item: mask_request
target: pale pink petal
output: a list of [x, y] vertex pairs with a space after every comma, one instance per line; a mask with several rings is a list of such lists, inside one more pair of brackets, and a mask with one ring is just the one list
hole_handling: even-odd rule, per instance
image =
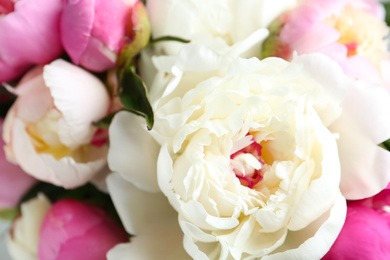
[[89, 40], [88, 44], [85, 50], [79, 60], [80, 64], [84, 67], [90, 70], [95, 71], [102, 71], [106, 70], [115, 66], [117, 58], [117, 54], [109, 49], [106, 45], [103, 44], [101, 40], [91, 36]]
[[[36, 181], [34, 178], [27, 174], [18, 166], [13, 164], [6, 160], [4, 149], [3, 150], [4, 142], [2, 138], [0, 141], [0, 204], [0, 208], [9, 208], [16, 207], [19, 201], [24, 194]], [[3, 120], [0, 120], [0, 136], [2, 135], [3, 129]]]
[[107, 147], [98, 148], [85, 151], [84, 159], [88, 163], [81, 163], [77, 162], [71, 157], [65, 157], [57, 161], [51, 154], [38, 154], [31, 143], [30, 138], [25, 129], [25, 125], [20, 119], [15, 119], [11, 134], [11, 138], [10, 143], [16, 159], [23, 170], [36, 178], [40, 180], [48, 182], [67, 188], [73, 188], [84, 184], [87, 182], [105, 165], [106, 161], [105, 156], [107, 151]]
[[128, 232], [135, 235], [128, 244], [121, 244], [112, 249], [107, 256], [108, 260], [129, 259], [159, 259], [163, 258], [170, 259], [190, 259], [183, 249], [183, 234], [178, 224], [177, 214], [170, 205], [165, 196], [161, 193], [151, 193], [143, 191], [125, 180], [119, 174], [115, 173], [106, 178], [111, 197], [125, 227]]
[[108, 161], [110, 169], [121, 174], [123, 178], [129, 181], [139, 188], [143, 190], [154, 192], [159, 190], [157, 182], [157, 159], [160, 146], [147, 131], [147, 128], [144, 119], [128, 112], [119, 112], [114, 118], [109, 129], [110, 143], [110, 147], [108, 155]]
[[353, 56], [349, 58], [347, 58], [339, 63], [343, 68], [346, 74], [349, 75], [354, 78], [359, 79], [365, 80], [376, 84], [380, 84], [382, 83], [382, 79], [380, 74], [378, 70], [374, 67], [370, 60], [362, 56], [356, 55]]
[[387, 117], [390, 113], [390, 98], [389, 94], [386, 90], [379, 86], [368, 85], [358, 80], [354, 85], [349, 88], [343, 105], [343, 115], [329, 127], [333, 132], [341, 135], [338, 140], [339, 152], [341, 163], [342, 174], [340, 187], [343, 194], [347, 199], [359, 199], [372, 196], [387, 186], [390, 180], [390, 153], [377, 145], [390, 137], [390, 122]]
[[61, 39], [63, 43], [65, 49], [75, 64], [80, 64], [80, 59], [88, 44], [92, 29], [94, 16], [94, 10], [95, 0], [66, 0], [66, 3], [63, 9], [61, 17]]
[[90, 142], [95, 130], [92, 123], [104, 117], [108, 112], [110, 100], [108, 92], [102, 82], [97, 78], [88, 72], [63, 60], [57, 60], [45, 66], [43, 75], [45, 82], [49, 89], [54, 99], [54, 103], [57, 109], [62, 113], [63, 117], [59, 122], [59, 133], [61, 141], [66, 145], [70, 147], [88, 143]]

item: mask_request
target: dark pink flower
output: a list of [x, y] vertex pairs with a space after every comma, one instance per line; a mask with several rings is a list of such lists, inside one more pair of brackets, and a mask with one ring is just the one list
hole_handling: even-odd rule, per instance
[[355, 201], [350, 201], [348, 205], [346, 221], [342, 230], [331, 249], [323, 259], [326, 260], [334, 260], [332, 259], [343, 260], [352, 259], [357, 260], [374, 259], [381, 260], [390, 259], [390, 189], [385, 189], [378, 194], [372, 197], [363, 200]]
[[43, 260], [67, 260], [71, 259], [86, 260], [105, 260], [107, 251], [119, 243], [128, 242], [128, 237], [125, 231], [115, 222], [100, 208], [78, 201], [71, 199], [65, 199], [57, 202], [50, 208], [42, 224], [38, 252], [38, 259]]

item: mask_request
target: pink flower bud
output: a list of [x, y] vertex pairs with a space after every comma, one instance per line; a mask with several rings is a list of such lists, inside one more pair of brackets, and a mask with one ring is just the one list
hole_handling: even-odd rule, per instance
[[61, 35], [64, 47], [74, 63], [81, 65], [90, 70], [95, 71], [102, 71], [114, 67], [122, 50], [126, 52], [126, 57], [129, 48], [134, 49], [130, 54], [134, 56], [137, 53], [147, 44], [150, 36], [150, 26], [144, 6], [139, 0], [112, 0], [108, 1], [100, 0], [67, 0], [63, 11], [61, 23]]
[[350, 201], [348, 204], [347, 215], [345, 223], [336, 241], [328, 253], [323, 259], [326, 260], [338, 259], [340, 260], [353, 258], [357, 260], [372, 259], [390, 259], [390, 189], [386, 189], [376, 195], [367, 199], [356, 201]]
[[60, 55], [63, 49], [60, 38], [59, 27], [60, 17], [63, 0], [53, 0], [49, 1], [45, 0], [1, 0], [0, 6], [0, 82], [13, 80], [20, 76], [29, 68], [34, 65], [48, 63]]
[[45, 260], [67, 260], [72, 259], [85, 260], [89, 259], [93, 260], [106, 259], [106, 253], [114, 246], [119, 243], [128, 242], [128, 237], [125, 231], [102, 210], [94, 206], [71, 199], [65, 199], [57, 202], [50, 208], [42, 224], [40, 235], [40, 240], [38, 250], [38, 259]]

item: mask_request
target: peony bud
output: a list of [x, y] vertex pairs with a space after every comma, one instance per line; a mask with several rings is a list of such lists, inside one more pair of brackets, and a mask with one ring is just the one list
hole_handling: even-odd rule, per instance
[[79, 64], [90, 70], [99, 72], [114, 67], [117, 63], [119, 55], [123, 52], [124, 59], [132, 58], [136, 54], [147, 44], [150, 36], [150, 26], [144, 6], [139, 0], [112, 0], [108, 1], [98, 0], [86, 0], [82, 1], [74, 0], [67, 0], [63, 12], [61, 22], [61, 35], [63, 44], [65, 49], [75, 64]]
[[128, 242], [128, 237], [125, 231], [102, 210], [94, 206], [71, 199], [64, 199], [54, 204], [47, 214], [42, 224], [38, 254], [40, 260], [66, 260], [70, 259], [87, 260], [92, 260], [106, 259], [106, 253], [118, 243]]
[[63, 49], [60, 38], [59, 28], [60, 16], [62, 8], [62, 0], [2, 0], [0, 4], [0, 83], [6, 81], [14, 80], [20, 76], [30, 67], [37, 64], [44, 64], [51, 61], [60, 55]]
[[345, 223], [336, 241], [323, 260], [341, 259], [339, 260], [350, 259], [353, 254], [353, 259], [359, 260], [370, 259], [390, 259], [390, 190], [386, 189], [374, 196], [367, 199], [356, 201], [350, 201], [348, 204], [347, 215]]

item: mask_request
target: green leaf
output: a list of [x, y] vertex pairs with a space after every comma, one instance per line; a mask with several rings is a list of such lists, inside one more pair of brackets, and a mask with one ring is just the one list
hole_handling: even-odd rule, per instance
[[136, 74], [131, 66], [125, 66], [120, 73], [119, 78], [119, 82], [118, 95], [122, 103], [127, 111], [140, 115], [146, 118], [147, 125], [149, 130], [153, 128], [154, 120], [153, 110], [150, 103], [147, 89], [141, 78]]
[[188, 40], [173, 36], [162, 36], [164, 37], [160, 37], [155, 39], [150, 40], [149, 45], [155, 44], [155, 43], [163, 41], [175, 41], [183, 43], [189, 43], [190, 41]]
[[3, 208], [5, 209], [0, 209], [0, 219], [3, 220], [7, 221], [11, 221], [19, 214], [19, 210], [16, 208]]
[[390, 2], [385, 2], [387, 3], [382, 3], [384, 7], [386, 15], [385, 18], [385, 20], [388, 26], [390, 26]]
[[382, 147], [389, 151], [390, 151], [390, 139], [387, 140], [381, 144]]

